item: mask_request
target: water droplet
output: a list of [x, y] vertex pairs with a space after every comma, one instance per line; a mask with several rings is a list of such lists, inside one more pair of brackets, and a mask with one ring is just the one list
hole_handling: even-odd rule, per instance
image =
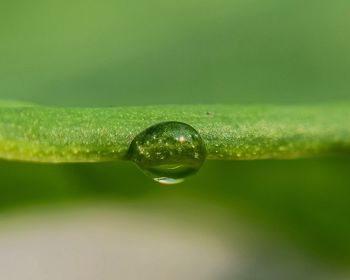
[[137, 164], [146, 174], [150, 176], [156, 181], [163, 184], [174, 184], [182, 182], [187, 177], [194, 174], [199, 170], [206, 158], [206, 150], [204, 142], [198, 132], [191, 126], [187, 124], [179, 122], [172, 121], [170, 122], [164, 122], [156, 124], [148, 128], [136, 136], [133, 140], [129, 148], [128, 154], [129, 158]]

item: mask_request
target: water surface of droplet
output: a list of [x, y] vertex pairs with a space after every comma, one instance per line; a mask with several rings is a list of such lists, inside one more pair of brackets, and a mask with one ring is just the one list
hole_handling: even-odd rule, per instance
[[148, 175], [156, 181], [163, 184], [174, 184], [182, 182], [187, 177], [194, 174], [199, 170], [206, 158], [206, 151], [205, 144], [199, 133], [191, 126], [186, 123], [171, 121], [156, 124], [148, 128], [136, 136], [129, 147], [128, 156], [133, 161]]

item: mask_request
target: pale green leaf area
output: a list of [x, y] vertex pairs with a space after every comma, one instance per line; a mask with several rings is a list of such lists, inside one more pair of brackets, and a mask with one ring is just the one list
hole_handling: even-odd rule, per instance
[[206, 144], [209, 159], [242, 160], [277, 158], [281, 159], [305, 157], [309, 156], [339, 153], [350, 150], [350, 104], [333, 104], [335, 105], [299, 106], [255, 106], [213, 105], [123, 107], [109, 108], [52, 108], [36, 106], [23, 107], [5, 106], [0, 107], [0, 157], [6, 159], [46, 162], [90, 162], [125, 159], [131, 142], [136, 135], [148, 127], [156, 123], [166, 121], [180, 121], [190, 124], [199, 131]]

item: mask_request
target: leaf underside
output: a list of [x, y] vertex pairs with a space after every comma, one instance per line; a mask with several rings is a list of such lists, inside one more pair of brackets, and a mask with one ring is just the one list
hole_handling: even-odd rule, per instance
[[148, 127], [159, 122], [168, 121], [178, 121], [187, 123], [198, 130], [205, 142], [209, 159], [238, 160], [269, 159], [289, 159], [294, 158], [348, 153], [350, 149], [350, 104], [306, 105], [281, 106], [200, 105], [181, 105], [133, 107], [87, 108], [55, 108], [3, 102], [0, 106], [0, 159], [56, 163], [61, 162], [94, 162], [125, 159], [130, 144], [135, 136]]

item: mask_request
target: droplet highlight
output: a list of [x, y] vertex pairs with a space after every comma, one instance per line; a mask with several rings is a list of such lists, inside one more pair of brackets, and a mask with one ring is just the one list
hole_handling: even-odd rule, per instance
[[191, 126], [185, 123], [173, 121], [169, 121], [156, 124], [148, 128], [136, 136], [130, 145], [128, 153], [129, 159], [136, 163], [142, 171], [156, 181], [162, 184], [175, 184], [183, 182], [189, 176], [193, 175], [200, 169], [204, 162], [206, 157], [206, 149], [205, 144], [199, 133]]

